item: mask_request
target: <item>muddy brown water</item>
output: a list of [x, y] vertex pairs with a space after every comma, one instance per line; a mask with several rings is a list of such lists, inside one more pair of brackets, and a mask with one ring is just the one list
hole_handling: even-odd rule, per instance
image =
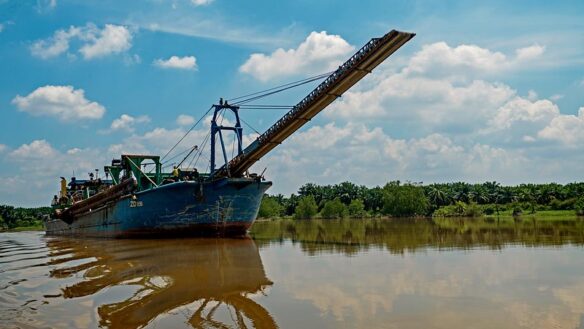
[[531, 219], [516, 221], [465, 220], [461, 219], [358, 220], [304, 221], [281, 220], [255, 223], [249, 237], [233, 239], [106, 240], [47, 237], [41, 232], [0, 233], [0, 328], [340, 328], [584, 328], [584, 222], [578, 219], [559, 221]]

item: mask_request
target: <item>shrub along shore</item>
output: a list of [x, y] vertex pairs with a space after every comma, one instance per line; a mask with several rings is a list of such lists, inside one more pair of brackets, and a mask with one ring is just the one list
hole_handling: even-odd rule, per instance
[[43, 228], [42, 220], [43, 216], [53, 213], [51, 207], [26, 208], [21, 208], [5, 205], [0, 205], [0, 231], [7, 230], [17, 231], [24, 230], [39, 230]]
[[424, 185], [419, 183], [392, 181], [381, 187], [373, 187], [359, 186], [349, 182], [324, 186], [308, 183], [302, 186], [297, 193], [288, 197], [281, 195], [264, 195], [258, 217], [265, 218], [291, 217], [297, 219], [323, 218], [327, 219], [351, 217], [355, 218], [384, 217], [509, 217], [537, 215], [560, 218], [584, 215], [584, 183], [556, 184], [523, 184], [516, 186], [503, 186], [496, 182], [487, 182], [480, 184], [471, 184], [462, 182]]

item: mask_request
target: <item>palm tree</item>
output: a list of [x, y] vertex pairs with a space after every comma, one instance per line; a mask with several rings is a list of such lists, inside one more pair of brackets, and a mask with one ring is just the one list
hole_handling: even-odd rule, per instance
[[495, 208], [496, 212], [498, 218], [499, 216], [499, 203], [502, 198], [503, 198], [503, 194], [497, 189], [489, 195], [492, 201], [495, 204]]
[[473, 200], [474, 201], [478, 204], [482, 203], [486, 203], [490, 200], [487, 194], [481, 187], [477, 186], [476, 186], [469, 192], [468, 196], [469, 200]]
[[538, 192], [538, 190], [532, 191], [532, 190], [528, 188], [524, 188], [520, 190], [520, 192], [519, 197], [522, 201], [527, 202], [530, 204], [532, 214], [535, 213], [536, 196]]
[[469, 196], [467, 192], [463, 190], [455, 190], [455, 192], [453, 196], [453, 199], [457, 201], [466, 202], [469, 200]]
[[428, 194], [428, 198], [431, 203], [437, 207], [446, 204], [447, 198], [447, 196], [445, 192], [433, 186], [429, 188]]

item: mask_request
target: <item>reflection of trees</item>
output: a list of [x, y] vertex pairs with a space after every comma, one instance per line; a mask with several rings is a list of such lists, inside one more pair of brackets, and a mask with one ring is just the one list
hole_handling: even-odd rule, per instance
[[[96, 294], [105, 288], [124, 285], [136, 288], [133, 295], [118, 302], [109, 302], [98, 306], [99, 325], [113, 328], [136, 328], [144, 326], [157, 317], [177, 310], [188, 318], [188, 323], [194, 327], [217, 328], [234, 327], [247, 327], [246, 322], [258, 328], [277, 328], [276, 324], [266, 309], [248, 297], [273, 284], [266, 276], [257, 247], [252, 239], [196, 239], [162, 240], [96, 240], [54, 239], [47, 242], [53, 254], [71, 253], [72, 257], [55, 259], [52, 264], [69, 263], [78, 259], [85, 262], [51, 271], [51, 277], [80, 276], [82, 282], [63, 288], [63, 297], [72, 298]], [[228, 325], [216, 319], [216, 312], [221, 307], [229, 312], [234, 323]]]
[[286, 220], [256, 222], [252, 228], [252, 235], [259, 245], [279, 241], [290, 240], [294, 243], [300, 243], [303, 250], [311, 254], [322, 251], [337, 252], [352, 254], [371, 247], [383, 247], [393, 253], [402, 253], [406, 251], [414, 251], [425, 248], [446, 248], [468, 249], [478, 247], [487, 247], [493, 249], [499, 249], [508, 244], [521, 244], [527, 246], [561, 245], [570, 243], [580, 245], [584, 244], [584, 220], [537, 220], [527, 219], [523, 221], [476, 219], [440, 218], [438, 219], [395, 219], [387, 220], [377, 219], [355, 220], [304, 220], [300, 221]]

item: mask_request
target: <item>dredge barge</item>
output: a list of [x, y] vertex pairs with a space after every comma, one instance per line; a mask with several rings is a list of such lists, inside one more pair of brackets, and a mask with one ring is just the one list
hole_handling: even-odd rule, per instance
[[[54, 215], [45, 222], [47, 235], [68, 235], [117, 238], [145, 236], [217, 234], [222, 235], [243, 235], [253, 223], [257, 215], [263, 195], [273, 183], [264, 180], [263, 174], [248, 173], [251, 166], [310, 120], [416, 35], [393, 30], [381, 37], [372, 39], [336, 70], [264, 133], [244, 149], [243, 144], [243, 131], [239, 115], [240, 103], [229, 104], [222, 100], [210, 108], [213, 112], [210, 135], [210, 172], [200, 174], [196, 169], [182, 168], [182, 162], [170, 172], [164, 172], [160, 157], [151, 155], [124, 154], [104, 168], [106, 179], [102, 180], [91, 175], [89, 180], [79, 181], [72, 178], [68, 185], [62, 177], [60, 194], [53, 199]], [[230, 160], [227, 155], [224, 133], [233, 133], [237, 144], [236, 155]], [[223, 125], [219, 117], [226, 112], [231, 112], [236, 119], [232, 126]], [[216, 154], [222, 155], [222, 165], [217, 167]], [[197, 149], [196, 145], [187, 156]]]

